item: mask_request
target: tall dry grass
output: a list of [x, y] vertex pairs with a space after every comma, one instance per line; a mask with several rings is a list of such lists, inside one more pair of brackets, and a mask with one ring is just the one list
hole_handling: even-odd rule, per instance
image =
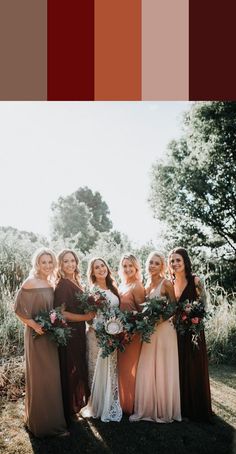
[[2, 358], [2, 361], [7, 358], [14, 356], [18, 356], [23, 354], [24, 333], [24, 329], [23, 325], [16, 316], [13, 309], [14, 303], [14, 298], [11, 293], [6, 290], [5, 289], [2, 293], [0, 300], [0, 358]]
[[[214, 287], [207, 291], [207, 301], [208, 318], [205, 330], [209, 356], [209, 359], [212, 364], [236, 364], [236, 294], [229, 294], [219, 287]], [[5, 290], [0, 299], [0, 355], [3, 359], [2, 362], [14, 356], [19, 356], [23, 354], [24, 330], [23, 324], [19, 321], [14, 312], [13, 307], [15, 297]]]
[[207, 304], [208, 318], [205, 330], [208, 349], [209, 359], [212, 364], [236, 364], [236, 293], [227, 293], [222, 287], [215, 287], [209, 289], [207, 292]]

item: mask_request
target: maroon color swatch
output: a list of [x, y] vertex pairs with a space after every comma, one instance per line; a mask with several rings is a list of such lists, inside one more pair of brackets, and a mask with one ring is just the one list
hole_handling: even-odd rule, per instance
[[236, 80], [235, 49], [235, 28], [236, 6], [235, 0], [227, 0], [223, 2], [212, 0], [189, 0], [189, 100], [236, 100]]
[[53, 100], [69, 101], [78, 100], [94, 100], [94, 0], [48, 0], [47, 15], [47, 40], [48, 44], [47, 51], [47, 100]]

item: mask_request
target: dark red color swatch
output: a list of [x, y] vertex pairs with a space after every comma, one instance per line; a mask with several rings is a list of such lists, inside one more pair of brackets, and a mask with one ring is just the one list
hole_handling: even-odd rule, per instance
[[235, 28], [236, 6], [235, 0], [225, 0], [224, 2], [213, 0], [189, 0], [189, 100], [236, 100], [236, 75], [235, 54]]
[[94, 100], [94, 0], [48, 0], [47, 13], [47, 40], [48, 44], [47, 53], [47, 99], [52, 101], [55, 100], [65, 101], [82, 100]]

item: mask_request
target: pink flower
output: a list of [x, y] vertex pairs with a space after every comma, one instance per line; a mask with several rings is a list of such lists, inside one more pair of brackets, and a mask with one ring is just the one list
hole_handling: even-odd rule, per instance
[[182, 319], [183, 321], [187, 319], [187, 315], [185, 313], [182, 315]]
[[52, 311], [50, 314], [50, 319], [52, 324], [54, 324], [56, 319], [57, 319], [57, 315], [55, 311]]
[[191, 319], [191, 322], [194, 324], [198, 324], [199, 322], [199, 318], [197, 317], [195, 317]]

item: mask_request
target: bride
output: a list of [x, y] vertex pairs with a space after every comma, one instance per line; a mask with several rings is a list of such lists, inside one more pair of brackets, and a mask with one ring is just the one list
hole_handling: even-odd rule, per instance
[[[92, 383], [91, 393], [88, 405], [81, 410], [81, 415], [84, 417], [91, 417], [98, 418], [100, 417], [103, 422], [115, 421], [119, 422], [122, 417], [122, 410], [120, 404], [118, 387], [117, 364], [117, 352], [116, 350], [106, 358], [101, 358], [101, 349], [99, 349], [94, 373]], [[89, 262], [88, 273], [88, 279], [92, 289], [97, 288], [105, 294], [107, 301], [111, 308], [119, 307], [119, 297], [117, 288], [108, 266], [104, 259], [100, 258], [94, 258]], [[96, 348], [94, 349], [91, 345], [92, 350], [96, 350]], [[95, 319], [93, 323], [97, 323]]]

